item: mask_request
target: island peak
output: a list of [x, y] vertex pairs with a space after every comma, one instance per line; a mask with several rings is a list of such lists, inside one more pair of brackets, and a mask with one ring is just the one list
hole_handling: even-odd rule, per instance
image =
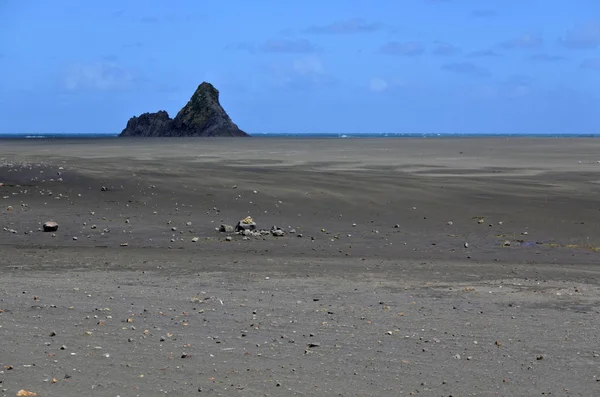
[[243, 131], [232, 121], [219, 102], [219, 92], [211, 83], [203, 82], [198, 87], [188, 102], [177, 114], [172, 120], [166, 111], [162, 110], [155, 113], [144, 113], [139, 116], [132, 117], [128, 122], [126, 128], [120, 133], [121, 137], [228, 137], [243, 137], [249, 135]]

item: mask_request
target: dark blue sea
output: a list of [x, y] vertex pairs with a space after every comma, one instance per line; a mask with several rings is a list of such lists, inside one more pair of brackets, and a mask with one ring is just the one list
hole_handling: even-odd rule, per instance
[[[494, 134], [423, 134], [401, 133], [350, 133], [346, 134], [330, 133], [308, 133], [296, 134], [274, 133], [254, 133], [251, 137], [260, 138], [293, 138], [297, 139], [308, 138], [328, 139], [363, 138], [490, 138], [495, 137], [499, 138], [506, 137], [547, 138], [593, 138], [600, 137], [600, 134]], [[119, 137], [115, 134], [32, 134], [0, 133], [0, 139], [104, 139], [112, 139]]]

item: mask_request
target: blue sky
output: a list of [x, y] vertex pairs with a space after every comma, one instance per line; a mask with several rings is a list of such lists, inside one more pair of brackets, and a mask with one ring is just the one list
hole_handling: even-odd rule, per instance
[[287, 0], [155, 1], [7, 0], [0, 2], [0, 133], [120, 133], [130, 116], [163, 108], [173, 117], [203, 80], [213, 83], [221, 92], [221, 102], [234, 121], [248, 133], [355, 133], [380, 132], [429, 133], [600, 133], [600, 0]]

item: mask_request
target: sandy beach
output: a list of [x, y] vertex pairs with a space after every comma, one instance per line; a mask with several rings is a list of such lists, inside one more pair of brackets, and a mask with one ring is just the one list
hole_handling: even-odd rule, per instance
[[[0, 396], [14, 396], [22, 389], [44, 396], [455, 396], [600, 396], [600, 228], [600, 140], [500, 138], [438, 139], [118, 139], [88, 140], [7, 140], [0, 142], [0, 285]], [[286, 235], [246, 236], [218, 231], [221, 224], [232, 225], [250, 215], [261, 229], [280, 228]], [[46, 220], [59, 223], [57, 232], [42, 232]]]

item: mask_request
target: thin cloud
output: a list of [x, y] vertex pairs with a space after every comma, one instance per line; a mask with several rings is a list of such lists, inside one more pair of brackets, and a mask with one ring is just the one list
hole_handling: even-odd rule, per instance
[[249, 43], [245, 42], [241, 42], [241, 43], [230, 44], [225, 46], [225, 49], [228, 50], [243, 51], [247, 51], [251, 53], [255, 53], [257, 48], [253, 45]]
[[583, 25], [569, 30], [568, 30], [564, 36], [559, 39], [559, 43], [566, 48], [576, 50], [588, 50], [600, 47], [600, 24], [595, 21], [591, 21]]
[[566, 57], [558, 55], [549, 54], [543, 53], [539, 54], [535, 54], [529, 58], [531, 61], [542, 62], [546, 62], [550, 63], [555, 62], [566, 60]]
[[506, 83], [524, 85], [530, 85], [534, 83], [535, 82], [534, 78], [528, 75], [520, 74], [513, 74], [507, 78]]
[[440, 42], [436, 42], [436, 46], [433, 51], [434, 56], [435, 55], [442, 56], [453, 56], [458, 54], [462, 51], [461, 50], [460, 48], [449, 43]]
[[406, 56], [416, 56], [420, 55], [424, 53], [424, 47], [421, 42], [413, 41], [407, 42], [389, 42], [380, 48], [380, 52], [384, 54]]
[[141, 22], [146, 23], [152, 24], [154, 23], [158, 23], [159, 21], [160, 20], [156, 17], [150, 16], [145, 16], [140, 19]]
[[111, 62], [117, 61], [120, 58], [117, 55], [113, 54], [107, 54], [102, 57], [103, 60]]
[[506, 79], [506, 84], [533, 85], [531, 84], [535, 83], [535, 79], [532, 77], [525, 74], [513, 74]]
[[497, 16], [497, 12], [493, 10], [485, 9], [475, 9], [477, 10], [473, 10], [470, 14], [472, 17], [477, 18], [488, 19]]
[[123, 47], [128, 48], [140, 48], [144, 46], [144, 43], [138, 41], [133, 43], [124, 44]]
[[376, 22], [368, 22], [360, 17], [348, 20], [335, 22], [327, 25], [313, 26], [307, 29], [307, 33], [320, 34], [347, 34], [368, 33], [377, 31], [383, 29], [383, 24]]
[[312, 53], [319, 52], [320, 48], [308, 40], [304, 39], [280, 39], [278, 40], [269, 40], [264, 43], [260, 48], [263, 52], [272, 53]]
[[454, 73], [471, 77], [475, 77], [479, 78], [486, 77], [490, 76], [490, 72], [486, 69], [469, 62], [461, 62], [457, 63], [451, 63], [443, 65], [442, 68], [443, 70]]
[[135, 81], [143, 91], [146, 90], [150, 92], [164, 93], [166, 94], [175, 92], [179, 91], [180, 87], [167, 83], [159, 81], [146, 77], [139, 77], [135, 79]]
[[326, 69], [321, 59], [316, 55], [311, 55], [296, 59], [290, 62], [279, 63], [275, 63], [268, 65], [268, 75], [270, 79], [277, 88], [298, 91], [305, 91], [326, 88], [337, 84], [338, 80], [330, 73]]
[[370, 79], [369, 86], [369, 90], [374, 92], [378, 92], [378, 93], [387, 91], [389, 89], [390, 85], [387, 81], [382, 78], [377, 77]]
[[297, 74], [306, 75], [314, 74], [321, 75], [326, 74], [326, 72], [321, 59], [317, 56], [310, 56], [294, 60], [291, 65], [293, 71], [299, 73]]
[[518, 49], [529, 50], [542, 48], [544, 44], [543, 40], [540, 35], [532, 34], [523, 34], [521, 36], [507, 40], [499, 44], [500, 47], [506, 49]]
[[529, 76], [520, 74], [516, 74], [511, 76], [505, 81], [500, 84], [500, 95], [507, 98], [514, 99], [523, 98], [531, 95], [534, 91], [534, 79]]
[[72, 91], [89, 89], [103, 91], [109, 91], [129, 88], [134, 80], [133, 73], [127, 69], [113, 62], [97, 62], [86, 64], [83, 63], [72, 65], [65, 75], [63, 83], [66, 89]]
[[493, 50], [477, 50], [469, 53], [467, 56], [473, 58], [481, 58], [492, 57], [496, 57], [500, 56], [500, 54]]
[[595, 70], [600, 70], [600, 58], [596, 58], [592, 59], [587, 59], [582, 62], [580, 66], [582, 69]]

